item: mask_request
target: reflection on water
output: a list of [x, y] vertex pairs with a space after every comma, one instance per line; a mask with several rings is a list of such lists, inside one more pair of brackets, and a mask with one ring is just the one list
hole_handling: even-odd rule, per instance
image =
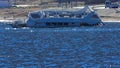
[[103, 26], [87, 27], [63, 28], [12, 28], [8, 25], [2, 24], [0, 24], [0, 68], [119, 68], [120, 66], [120, 45], [119, 47], [120, 43], [120, 24], [118, 23], [107, 23]]

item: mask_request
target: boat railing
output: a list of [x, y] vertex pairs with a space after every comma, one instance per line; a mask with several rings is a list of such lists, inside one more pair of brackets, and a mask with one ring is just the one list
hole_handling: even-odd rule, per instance
[[42, 10], [38, 12], [34, 12], [30, 14], [32, 15], [30, 17], [34, 18], [32, 19], [37, 19], [50, 18], [83, 18], [87, 16], [91, 11], [92, 13], [92, 10], [87, 6], [83, 8], [83, 9], [75, 11], [63, 10]]
[[88, 13], [82, 13], [70, 12], [57, 12], [55, 13], [51, 12], [47, 12], [46, 14], [46, 12], [40, 16], [43, 16], [40, 18], [82, 18], [88, 15]]

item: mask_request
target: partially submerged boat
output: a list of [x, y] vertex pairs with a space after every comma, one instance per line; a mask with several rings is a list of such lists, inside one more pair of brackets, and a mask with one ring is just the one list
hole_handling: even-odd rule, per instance
[[85, 8], [79, 9], [81, 8], [64, 9], [49, 9], [37, 11], [31, 12], [28, 14], [28, 19], [27, 19], [25, 24], [22, 24], [18, 21], [16, 21], [13, 25], [13, 27], [33, 27], [37, 28], [44, 27], [73, 27], [88, 26], [92, 26], [96, 25], [103, 24], [98, 14], [93, 10], [89, 7], [87, 6], [83, 7]]

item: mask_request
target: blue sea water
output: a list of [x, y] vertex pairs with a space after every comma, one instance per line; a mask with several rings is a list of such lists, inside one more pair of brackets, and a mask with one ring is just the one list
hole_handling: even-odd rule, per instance
[[11, 26], [4, 24], [0, 24], [0, 68], [120, 68], [120, 23], [104, 23], [106, 24], [102, 26], [86, 27], [78, 27], [54, 28], [12, 28]]

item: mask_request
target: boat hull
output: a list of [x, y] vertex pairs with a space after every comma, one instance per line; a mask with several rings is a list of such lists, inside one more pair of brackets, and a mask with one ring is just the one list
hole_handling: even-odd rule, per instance
[[97, 25], [102, 24], [102, 21], [100, 19], [94, 20], [87, 18], [81, 18], [83, 19], [75, 18], [47, 18], [45, 19], [31, 20], [27, 20], [27, 22], [26, 26], [29, 27], [38, 27], [36, 28], [41, 27], [74, 27], [87, 26], [93, 26]]

